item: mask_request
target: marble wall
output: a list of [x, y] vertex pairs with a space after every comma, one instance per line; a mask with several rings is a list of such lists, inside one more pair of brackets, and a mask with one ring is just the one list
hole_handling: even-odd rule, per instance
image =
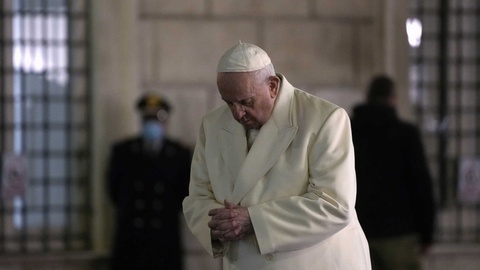
[[223, 52], [239, 41], [257, 44], [268, 52], [277, 71], [285, 75], [291, 83], [317, 95], [339, 103], [347, 109], [354, 103], [362, 99], [364, 85], [374, 73], [382, 71], [383, 29], [380, 24], [382, 4], [377, 0], [360, 1], [294, 0], [241, 1], [225, 0], [186, 1], [162, 0], [142, 0], [138, 2], [138, 28], [139, 74], [141, 89], [146, 91], [155, 90], [160, 91], [172, 99], [176, 107], [170, 126], [170, 133], [188, 144], [193, 146], [201, 115], [218, 105], [220, 101], [216, 89], [216, 65]]

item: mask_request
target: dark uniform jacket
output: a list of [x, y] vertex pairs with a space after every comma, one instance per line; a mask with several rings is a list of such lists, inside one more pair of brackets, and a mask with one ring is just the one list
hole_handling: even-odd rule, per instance
[[162, 147], [158, 152], [146, 151], [141, 137], [114, 144], [108, 174], [108, 191], [111, 199], [116, 209], [116, 228], [112, 256], [112, 269], [146, 270], [151, 269], [182, 269], [182, 253], [180, 239], [179, 215], [183, 198], [188, 194], [188, 187], [191, 157], [190, 151], [172, 140], [165, 139]]
[[378, 105], [360, 105], [355, 108], [352, 120], [352, 127], [358, 188], [356, 208], [360, 222], [368, 239], [382, 238], [412, 234], [419, 234], [422, 244], [430, 244], [432, 240], [434, 219], [434, 204], [432, 192], [431, 179], [428, 169], [419, 131], [416, 127], [399, 119], [393, 107]]

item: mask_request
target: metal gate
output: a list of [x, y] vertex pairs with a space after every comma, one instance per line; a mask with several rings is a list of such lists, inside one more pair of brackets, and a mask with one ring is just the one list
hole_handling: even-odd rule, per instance
[[480, 2], [472, 0], [445, 0], [431, 1], [411, 0], [411, 19], [418, 19], [422, 25], [422, 33], [421, 43], [411, 48], [411, 68], [410, 72], [411, 94], [422, 129], [433, 176], [435, 180], [437, 199], [439, 207], [436, 238], [437, 242], [480, 242], [480, 41]]
[[90, 147], [91, 143], [91, 96], [89, 92], [90, 76], [88, 69], [88, 0], [0, 0], [0, 152], [1, 156], [0, 233], [0, 253], [24, 253], [90, 249], [91, 194], [89, 170], [91, 159]]

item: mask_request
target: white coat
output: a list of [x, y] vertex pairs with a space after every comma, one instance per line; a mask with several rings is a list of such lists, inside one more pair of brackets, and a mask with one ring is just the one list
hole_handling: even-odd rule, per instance
[[[247, 151], [246, 133], [243, 127], [233, 119], [230, 109], [224, 105], [207, 114], [203, 119], [194, 153], [189, 192], [183, 203], [184, 214], [189, 228], [208, 252], [214, 257], [223, 256], [223, 269], [242, 269], [303, 270], [307, 269], [344, 270], [371, 270], [368, 245], [355, 211], [356, 183], [354, 163], [354, 150], [352, 142], [349, 117], [342, 108], [293, 87], [280, 73], [281, 83], [280, 89], [271, 117], [262, 127], [251, 149]], [[207, 214], [210, 209], [223, 207], [224, 199], [248, 208], [255, 233], [241, 240], [224, 243], [211, 240], [208, 224], [210, 218]]]

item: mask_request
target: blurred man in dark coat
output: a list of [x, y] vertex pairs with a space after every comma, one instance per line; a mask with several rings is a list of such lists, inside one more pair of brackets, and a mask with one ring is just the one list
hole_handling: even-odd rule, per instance
[[182, 200], [188, 193], [188, 187], [191, 157], [189, 150], [165, 136], [166, 123], [171, 109], [170, 104], [162, 97], [155, 95], [147, 95], [139, 100], [137, 107], [141, 114], [143, 122], [142, 135], [134, 138], [117, 143], [113, 147], [108, 174], [108, 191], [116, 210], [116, 227], [112, 257], [112, 270], [122, 269], [137, 270], [162, 269], [178, 270], [182, 269], [182, 251], [180, 237], [179, 213]]
[[411, 270], [420, 269], [420, 254], [428, 249], [432, 242], [434, 222], [434, 204], [432, 192], [431, 179], [428, 169], [419, 131], [415, 126], [398, 118], [395, 109], [395, 102], [396, 98], [394, 81], [384, 75], [373, 78], [368, 90], [367, 103], [355, 107], [352, 119], [352, 130], [355, 149], [355, 158], [358, 190], [356, 207], [360, 221], [369, 242], [373, 270]]

